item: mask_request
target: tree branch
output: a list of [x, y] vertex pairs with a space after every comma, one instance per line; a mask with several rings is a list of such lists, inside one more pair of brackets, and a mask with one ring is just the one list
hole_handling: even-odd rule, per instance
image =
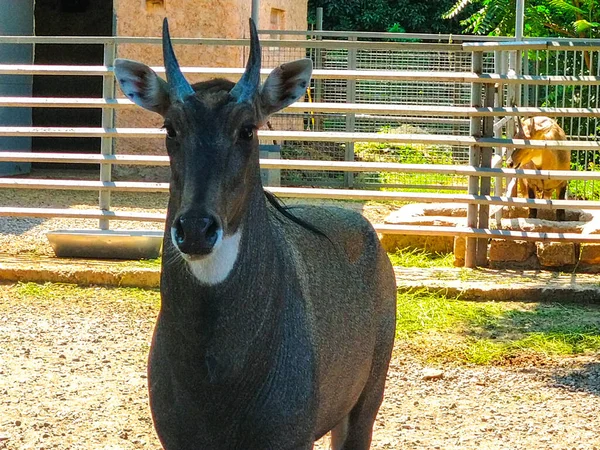
[[564, 36], [569, 37], [574, 37], [572, 38], [578, 37], [571, 33], [570, 33], [564, 29], [557, 25], [552, 23], [543, 23], [543, 26], [552, 30]]

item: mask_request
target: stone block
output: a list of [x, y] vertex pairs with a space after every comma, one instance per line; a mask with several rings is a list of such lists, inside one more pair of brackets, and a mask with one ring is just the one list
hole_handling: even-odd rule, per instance
[[576, 221], [569, 221], [559, 222], [540, 219], [516, 218], [511, 219], [502, 219], [502, 229], [506, 230], [517, 231], [536, 232], [545, 233], [549, 232], [558, 233], [581, 233], [587, 223]]
[[466, 240], [464, 237], [458, 236], [454, 238], [453, 250], [454, 254], [454, 267], [463, 267], [465, 264], [465, 260]]
[[574, 265], [577, 261], [577, 246], [571, 242], [551, 242], [547, 243], [543, 242], [536, 242], [538, 259], [541, 265], [547, 267], [557, 267]]
[[600, 265], [600, 243], [583, 243], [580, 247], [580, 255], [579, 259], [580, 263], [593, 265], [596, 264]]
[[489, 257], [490, 261], [499, 262], [515, 262], [522, 263], [528, 261], [535, 253], [536, 249], [535, 242], [506, 240], [502, 239], [492, 239], [490, 246]]

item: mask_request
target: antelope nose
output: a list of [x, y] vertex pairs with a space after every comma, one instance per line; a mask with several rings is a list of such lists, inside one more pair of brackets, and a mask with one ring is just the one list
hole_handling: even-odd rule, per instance
[[177, 219], [176, 219], [172, 228], [172, 236], [174, 243], [179, 249], [183, 253], [190, 255], [204, 255], [211, 252], [217, 241], [220, 227], [216, 218], [212, 216], [196, 216], [183, 214]]

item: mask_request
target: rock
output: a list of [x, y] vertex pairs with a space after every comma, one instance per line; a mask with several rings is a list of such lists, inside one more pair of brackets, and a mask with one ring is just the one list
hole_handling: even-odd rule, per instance
[[490, 246], [489, 257], [490, 261], [517, 262], [526, 262], [531, 256], [535, 254], [536, 247], [534, 242], [522, 241], [516, 241], [500, 239], [492, 239]]
[[442, 370], [430, 368], [425, 368], [422, 373], [422, 380], [427, 381], [434, 381], [442, 379], [444, 377], [444, 373]]
[[579, 261], [584, 264], [600, 264], [600, 243], [582, 243], [580, 246], [580, 256]]
[[463, 267], [465, 264], [465, 260], [466, 240], [464, 237], [456, 236], [454, 239], [453, 249], [454, 255], [454, 267]]
[[393, 212], [388, 217], [392, 221], [388, 223], [394, 223], [398, 220], [402, 220], [408, 217], [421, 217], [425, 216], [429, 217], [433, 216], [456, 217], [466, 217], [467, 204], [458, 203], [435, 203], [429, 204], [416, 203], [405, 205]]
[[506, 230], [534, 232], [546, 232], [569, 233], [581, 233], [586, 226], [586, 222], [571, 221], [559, 222], [541, 219], [515, 218], [510, 219], [502, 219], [502, 228]]
[[[448, 253], [453, 250], [454, 236], [407, 235], [382, 233], [381, 242], [386, 251], [391, 252], [404, 248], [412, 248], [423, 249], [431, 252]], [[432, 216], [418, 215], [423, 212], [420, 205], [406, 205], [409, 206], [417, 206], [420, 208], [411, 208], [403, 207], [398, 210], [393, 212], [385, 219], [385, 223], [397, 225], [426, 226], [443, 226], [450, 227], [465, 226], [465, 218], [448, 216]]]
[[573, 265], [577, 262], [577, 249], [574, 243], [570, 242], [562, 243], [564, 242], [552, 242], [548, 243], [540, 242], [536, 242], [538, 260], [542, 266], [551, 267], [557, 267]]

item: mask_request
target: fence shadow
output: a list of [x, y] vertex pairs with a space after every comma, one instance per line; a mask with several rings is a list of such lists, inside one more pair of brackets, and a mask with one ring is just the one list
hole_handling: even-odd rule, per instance
[[44, 223], [48, 219], [27, 218], [5, 217], [0, 217], [0, 235], [19, 236], [24, 234], [34, 228]]
[[600, 397], [600, 362], [590, 362], [583, 364], [581, 368], [574, 369], [568, 372], [559, 374], [553, 375], [553, 379], [558, 387], [580, 392], [581, 391], [593, 394]]

